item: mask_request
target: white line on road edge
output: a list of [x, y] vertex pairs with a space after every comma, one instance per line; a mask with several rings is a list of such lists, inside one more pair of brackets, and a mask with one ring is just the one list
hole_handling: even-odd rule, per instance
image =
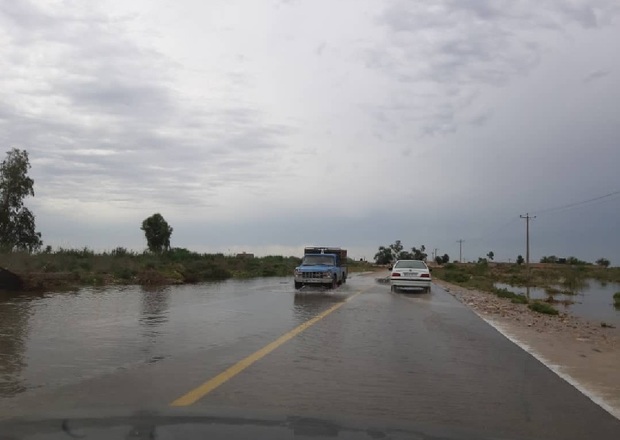
[[[510, 341], [531, 355], [541, 363], [584, 395], [611, 415], [620, 420], [620, 408], [617, 408], [607, 403], [604, 398], [597, 394], [586, 386], [578, 381], [568, 374], [562, 371], [562, 366], [551, 362], [543, 356], [535, 351], [527, 344], [508, 331], [502, 324], [487, 317], [481, 314], [461, 301], [459, 301]], [[444, 287], [435, 284], [435, 286], [440, 288], [450, 294]]]

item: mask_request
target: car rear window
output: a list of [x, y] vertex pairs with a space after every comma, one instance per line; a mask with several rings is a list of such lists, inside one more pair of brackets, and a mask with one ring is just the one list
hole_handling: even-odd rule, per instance
[[395, 264], [394, 268], [408, 268], [423, 269], [427, 269], [427, 267], [424, 262], [417, 260], [401, 260], [403, 261], [399, 261]]

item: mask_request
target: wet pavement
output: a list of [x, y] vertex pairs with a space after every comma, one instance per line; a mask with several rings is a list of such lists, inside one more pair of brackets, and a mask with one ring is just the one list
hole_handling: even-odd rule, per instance
[[271, 278], [146, 290], [139, 287], [92, 289], [32, 296], [0, 296], [0, 417], [79, 411], [98, 413], [111, 409], [136, 410], [165, 407], [312, 318], [321, 317], [222, 382], [186, 409], [206, 414], [224, 409], [250, 413], [260, 412], [327, 418], [359, 418], [385, 424], [411, 424], [460, 429], [490, 438], [599, 439], [618, 438], [620, 423], [435, 285], [430, 294], [395, 294], [369, 276], [353, 276], [346, 285], [330, 292], [293, 291], [291, 278]]

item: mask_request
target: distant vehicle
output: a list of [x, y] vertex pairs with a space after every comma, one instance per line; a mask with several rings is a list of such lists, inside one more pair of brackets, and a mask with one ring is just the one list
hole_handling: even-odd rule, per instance
[[396, 291], [401, 288], [422, 288], [424, 292], [430, 292], [431, 286], [431, 277], [430, 270], [423, 260], [398, 260], [391, 269], [390, 282], [392, 291]]
[[347, 276], [347, 250], [339, 248], [325, 247], [306, 247], [304, 250], [304, 256], [300, 266], [296, 267], [294, 271], [294, 283], [295, 289], [299, 289], [306, 285], [313, 285], [324, 286], [330, 288], [334, 288], [346, 282]]

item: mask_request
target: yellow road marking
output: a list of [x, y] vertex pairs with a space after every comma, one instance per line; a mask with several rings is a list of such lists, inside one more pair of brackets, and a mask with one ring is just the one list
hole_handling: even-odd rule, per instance
[[221, 373], [200, 385], [186, 394], [173, 401], [170, 406], [178, 407], [191, 405], [203, 397], [240, 373], [250, 366], [294, 337], [335, 311], [347, 302], [351, 300], [363, 292], [370, 289], [365, 289], [354, 294], [344, 301], [338, 303], [283, 335], [274, 341], [238, 362]]

